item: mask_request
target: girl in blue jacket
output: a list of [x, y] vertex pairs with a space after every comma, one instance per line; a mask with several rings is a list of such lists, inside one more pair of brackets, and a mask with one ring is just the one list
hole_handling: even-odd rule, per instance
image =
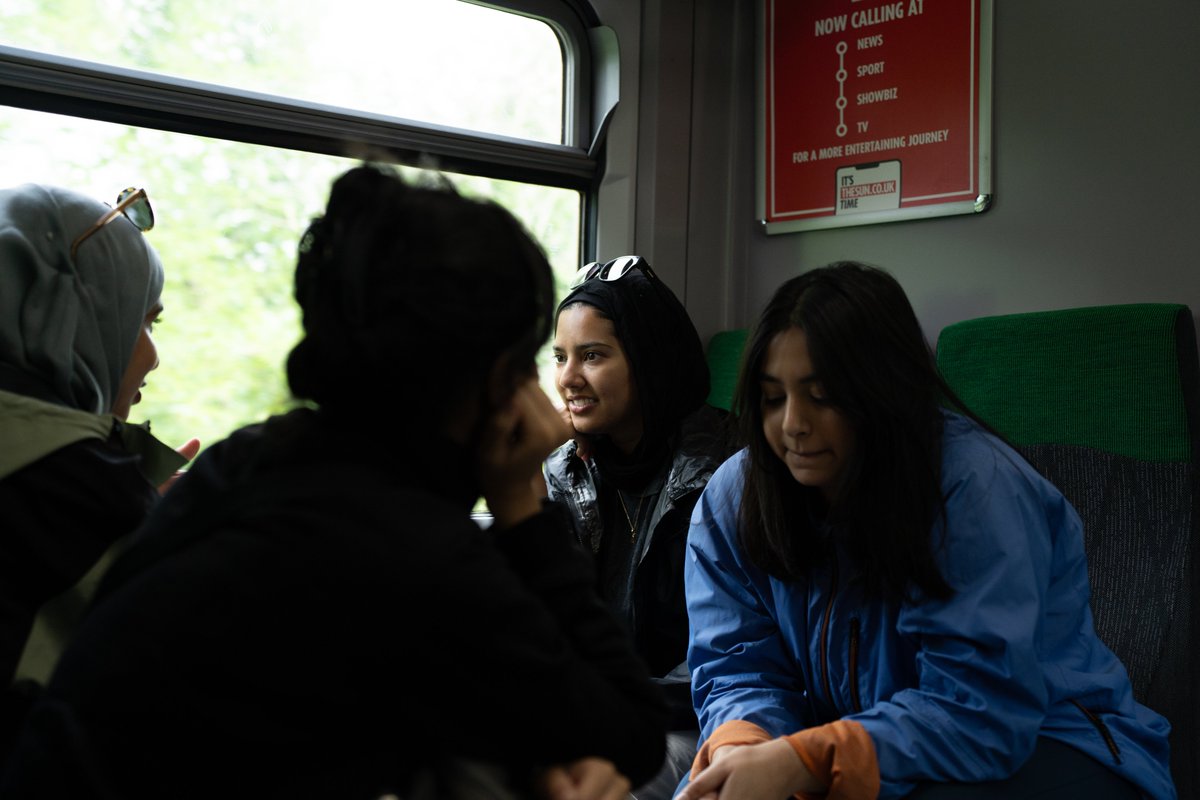
[[1126, 670], [1094, 633], [1080, 519], [1058, 490], [962, 407], [940, 377], [915, 315], [899, 283], [881, 270], [844, 262], [806, 273], [785, 283], [769, 302], [747, 347], [736, 400], [746, 448], [717, 470], [693, 513], [686, 573], [693, 692], [705, 740], [682, 798], [755, 798], [820, 795], [836, 798], [950, 797], [1175, 798], [1168, 765], [1167, 721], [1134, 701]]

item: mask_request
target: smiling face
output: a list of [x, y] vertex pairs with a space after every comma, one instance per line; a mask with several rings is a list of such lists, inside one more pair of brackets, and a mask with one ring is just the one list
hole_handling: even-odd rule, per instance
[[123, 375], [117, 395], [114, 399], [112, 413], [122, 420], [127, 420], [132, 406], [141, 400], [140, 388], [144, 385], [147, 374], [159, 366], [157, 350], [152, 337], [153, 326], [164, 308], [157, 302], [143, 320], [131, 359]]
[[790, 327], [774, 336], [767, 350], [759, 378], [761, 394], [763, 434], [772, 451], [782, 460], [797, 483], [819, 489], [829, 500], [845, 472], [854, 448], [854, 432], [844, 414], [829, 404], [812, 366], [805, 332], [797, 327]]
[[632, 452], [642, 436], [642, 421], [629, 361], [616, 335], [612, 321], [603, 317], [593, 306], [582, 303], [566, 307], [559, 315], [553, 347], [557, 388], [570, 413], [574, 428], [579, 433], [608, 435], [619, 449], [627, 453]]

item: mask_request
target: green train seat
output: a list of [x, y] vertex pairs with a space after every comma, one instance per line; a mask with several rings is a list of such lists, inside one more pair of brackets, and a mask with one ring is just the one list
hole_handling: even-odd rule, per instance
[[1125, 664], [1137, 699], [1171, 721], [1172, 770], [1180, 797], [1200, 797], [1197, 763], [1200, 759], [1200, 667], [1198, 631], [1200, 499], [1200, 378], [1194, 321], [1187, 305], [1131, 304], [986, 317], [946, 326], [937, 343], [937, 363], [948, 384], [969, 408], [1008, 439], [1040, 472], [1057, 485], [1083, 518], [1092, 594], [1091, 602], [1097, 633]]

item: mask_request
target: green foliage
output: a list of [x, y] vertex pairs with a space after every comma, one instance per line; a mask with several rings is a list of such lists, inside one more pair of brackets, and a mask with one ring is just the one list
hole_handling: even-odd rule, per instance
[[[195, 435], [209, 445], [240, 426], [286, 409], [292, 403], [284, 376], [284, 359], [302, 332], [291, 291], [296, 244], [309, 219], [322, 209], [331, 181], [354, 161], [221, 140], [42, 114], [0, 105], [0, 174], [5, 185], [28, 181], [60, 184], [111, 201], [125, 185], [145, 186], [155, 207], [156, 227], [147, 234], [167, 269], [163, 322], [154, 332], [162, 365], [149, 375], [133, 420], [151, 418], [156, 436], [174, 446]], [[362, 76], [336, 67], [336, 52], [309, 64], [310, 43], [324, 34], [320, 19], [283, 0], [194, 4], [173, 0], [9, 0], [0, 11], [0, 43], [234, 86], [269, 87], [281, 94], [306, 89], [309, 81], [351, 92]], [[490, 196], [512, 210], [544, 246], [559, 275], [573, 275], [579, 257], [580, 199], [576, 192], [449, 175], [463, 193]], [[471, 103], [447, 98], [480, 117], [518, 115], [510, 124], [523, 131], [539, 128], [519, 115], [544, 113], [547, 92], [518, 85], [513, 92]], [[372, 74], [376, 82], [388, 75], [390, 53], [382, 52]], [[203, 64], [204, 76], [193, 76], [194, 64]], [[448, 58], [458, 51], [450, 42], [444, 48]], [[411, 93], [422, 81], [404, 81]], [[560, 74], [552, 97], [560, 97]]]

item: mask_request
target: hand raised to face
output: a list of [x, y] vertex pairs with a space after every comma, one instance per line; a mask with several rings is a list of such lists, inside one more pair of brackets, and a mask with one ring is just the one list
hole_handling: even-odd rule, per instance
[[534, 491], [534, 480], [540, 473], [542, 463], [548, 455], [571, 436], [570, 430], [533, 377], [518, 386], [509, 401], [491, 414], [485, 427], [478, 453], [478, 469], [481, 488], [498, 527], [510, 527], [538, 512], [541, 506], [540, 498]]

